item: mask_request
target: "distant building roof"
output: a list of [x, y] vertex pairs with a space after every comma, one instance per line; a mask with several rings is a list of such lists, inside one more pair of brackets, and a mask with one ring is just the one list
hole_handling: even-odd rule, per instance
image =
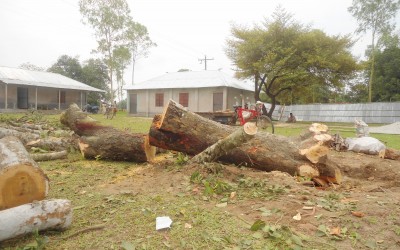
[[16, 68], [4, 67], [0, 66], [0, 81], [9, 84], [45, 87], [63, 89], [69, 89], [100, 92], [106, 92], [103, 90], [101, 90], [72, 79], [59, 74], [49, 72], [35, 71]]
[[251, 85], [245, 82], [232, 77], [220, 71], [213, 71], [189, 71], [169, 73], [134, 85], [126, 86], [125, 89], [128, 90], [158, 89], [165, 89], [188, 88], [195, 88], [218, 87], [230, 87], [238, 89], [250, 91], [254, 91], [254, 87]]

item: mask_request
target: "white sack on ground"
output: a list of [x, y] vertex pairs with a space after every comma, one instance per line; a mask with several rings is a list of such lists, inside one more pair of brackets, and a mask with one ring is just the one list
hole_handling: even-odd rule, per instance
[[351, 151], [357, 152], [374, 155], [378, 154], [380, 151], [386, 149], [386, 146], [381, 142], [377, 139], [372, 137], [361, 137], [359, 138], [346, 138], [345, 143], [348, 144], [348, 150]]

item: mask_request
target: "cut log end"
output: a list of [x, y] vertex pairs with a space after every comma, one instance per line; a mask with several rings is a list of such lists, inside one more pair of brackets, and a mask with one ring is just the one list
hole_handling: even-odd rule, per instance
[[306, 157], [310, 162], [314, 163], [318, 163], [320, 159], [328, 154], [329, 150], [329, 148], [325, 146], [321, 145], [321, 143], [319, 143], [309, 148], [304, 149], [300, 150], [300, 154], [306, 156]]
[[48, 182], [47, 178], [39, 168], [33, 168], [29, 165], [19, 164], [2, 172], [0, 175], [0, 210], [10, 208], [34, 201], [35, 200], [43, 200], [46, 196], [48, 192]]
[[309, 131], [315, 134], [323, 134], [328, 132], [328, 126], [324, 124], [317, 123], [313, 123], [309, 128]]
[[319, 176], [320, 174], [317, 168], [312, 166], [308, 164], [304, 164], [298, 167], [299, 175], [299, 176], [312, 178], [316, 176]]
[[257, 133], [258, 129], [256, 124], [251, 122], [248, 122], [244, 124], [243, 129], [246, 134], [251, 135], [255, 135]]
[[156, 153], [156, 149], [158, 149], [154, 146], [150, 145], [149, 138], [149, 136], [147, 135], [145, 136], [144, 137], [144, 149], [146, 156], [148, 162], [153, 162], [155, 158]]

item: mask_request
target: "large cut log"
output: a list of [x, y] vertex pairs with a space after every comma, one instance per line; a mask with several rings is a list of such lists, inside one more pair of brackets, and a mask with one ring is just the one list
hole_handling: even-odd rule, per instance
[[248, 122], [242, 127], [238, 129], [230, 135], [214, 144], [192, 158], [190, 162], [195, 162], [199, 163], [206, 162], [211, 162], [216, 160], [221, 156], [226, 154], [233, 149], [241, 145], [249, 140], [254, 137], [257, 132], [257, 127], [255, 123]]
[[48, 178], [33, 159], [30, 156], [19, 139], [12, 136], [8, 136], [0, 139], [0, 210], [6, 209], [37, 200], [41, 200], [45, 198], [48, 192]]
[[71, 203], [69, 200], [56, 199], [52, 200], [44, 200], [26, 204], [0, 211], [0, 242], [9, 239], [26, 234], [34, 232], [36, 230], [40, 231], [49, 229], [56, 230], [64, 230], [69, 227], [72, 221], [72, 210]]
[[[314, 169], [314, 173], [320, 175], [329, 176], [337, 182], [341, 182], [342, 178], [340, 170], [335, 166], [330, 165], [326, 158], [322, 162], [312, 163], [305, 156], [300, 154], [299, 143], [287, 137], [261, 132], [255, 135], [253, 139], [232, 150], [225, 155], [219, 158], [219, 160], [232, 163], [239, 165], [244, 165], [266, 171], [272, 171], [276, 170], [296, 175], [302, 172], [301, 168], [306, 165]], [[150, 144], [154, 146], [177, 151], [184, 152], [191, 155], [196, 155], [218, 141], [228, 136], [235, 131], [236, 128], [211, 121], [184, 109], [182, 106], [171, 100], [161, 116], [155, 116], [149, 132], [150, 140]]]
[[65, 125], [66, 125], [77, 134], [81, 136], [78, 143], [83, 156], [88, 159], [98, 159], [142, 162], [151, 161], [153, 160], [156, 152], [156, 148], [150, 145], [148, 139], [148, 135], [139, 133], [131, 133], [111, 127], [103, 126], [99, 125], [97, 121], [89, 117], [87, 113], [82, 112], [76, 104], [72, 104], [61, 116], [60, 121]]

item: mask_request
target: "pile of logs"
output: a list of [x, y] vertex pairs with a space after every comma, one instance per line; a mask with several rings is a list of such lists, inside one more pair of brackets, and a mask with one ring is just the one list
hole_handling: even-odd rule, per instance
[[45, 200], [49, 190], [49, 182], [48, 178], [39, 166], [36, 161], [44, 161], [63, 158], [67, 158], [67, 153], [70, 148], [75, 146], [74, 144], [75, 140], [69, 131], [57, 130], [45, 124], [34, 124], [19, 120], [1, 124], [0, 129], [0, 242], [12, 238], [32, 232], [36, 230], [40, 231], [48, 229], [57, 230], [63, 230], [70, 226], [72, 219], [72, 208], [70, 200], [58, 199], [53, 199]]
[[[218, 159], [219, 161], [246, 166], [266, 171], [279, 171], [286, 172], [292, 175], [297, 175], [313, 177], [318, 176], [328, 176], [331, 182], [338, 183], [342, 182], [342, 175], [336, 164], [328, 159], [327, 154], [329, 150], [327, 146], [330, 137], [327, 133], [327, 126], [317, 124], [310, 128], [309, 132], [295, 139], [263, 132], [256, 133], [251, 139], [244, 143], [240, 143], [235, 147], [225, 152]], [[149, 134], [150, 144], [157, 147], [182, 152], [191, 155], [197, 155], [220, 140], [227, 138], [237, 130], [237, 128], [221, 124], [204, 118], [184, 109], [182, 106], [171, 100], [165, 110], [163, 114], [155, 116], [152, 123]]]
[[[79, 136], [79, 147], [84, 158], [95, 158], [115, 160], [125, 160], [139, 162], [152, 161], [157, 148], [181, 152], [194, 156], [190, 162], [198, 162], [219, 161], [254, 168], [265, 171], [277, 171], [286, 172], [294, 176], [303, 176], [311, 178], [319, 185], [326, 185], [330, 183], [340, 184], [343, 179], [343, 173], [351, 177], [360, 176], [360, 168], [369, 164], [379, 165], [379, 157], [374, 160], [360, 158], [357, 166], [353, 167], [347, 164], [355, 155], [344, 154], [339, 156], [331, 154], [333, 148], [337, 150], [343, 150], [344, 146], [338, 136], [330, 136], [327, 125], [316, 123], [312, 124], [307, 131], [297, 137], [286, 137], [255, 130], [250, 123], [244, 127], [236, 127], [221, 124], [205, 118], [189, 111], [172, 100], [170, 100], [163, 113], [155, 116], [148, 134], [133, 134], [110, 127], [103, 127], [79, 109], [78, 105], [71, 105], [61, 118], [61, 122], [67, 126]], [[398, 155], [398, 151], [387, 149], [386, 154], [382, 151], [381, 158], [394, 158]], [[396, 172], [393, 177], [400, 177]]]
[[69, 200], [44, 200], [48, 193], [49, 187], [49, 182], [48, 178], [29, 154], [22, 143], [21, 140], [14, 136], [5, 136], [0, 141], [0, 241], [16, 237], [36, 230], [53, 229], [65, 229], [70, 225], [72, 218], [72, 209]]

